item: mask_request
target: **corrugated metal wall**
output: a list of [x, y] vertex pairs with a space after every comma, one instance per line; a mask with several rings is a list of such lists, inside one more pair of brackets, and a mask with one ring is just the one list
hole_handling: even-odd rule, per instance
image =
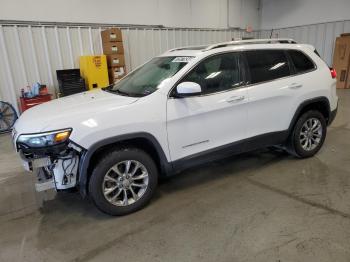
[[[57, 89], [56, 70], [60, 69], [79, 68], [79, 55], [102, 54], [102, 44], [99, 32], [105, 27], [73, 26], [40, 26], [0, 24], [0, 55], [1, 59], [0, 70], [0, 100], [8, 101], [16, 105], [21, 89], [38, 81], [48, 86], [50, 93], [55, 94]], [[150, 27], [140, 28], [132, 27], [128, 28], [122, 28], [127, 72], [151, 58], [171, 48], [190, 45], [199, 45], [225, 41], [251, 35], [239, 30], [190, 29], [172, 28], [154, 28]]]
[[[8, 101], [17, 106], [17, 102], [21, 89], [38, 81], [49, 86], [50, 93], [55, 94], [57, 89], [56, 69], [79, 68], [78, 61], [80, 55], [102, 54], [100, 31], [106, 27], [86, 26], [46, 25], [40, 26], [0, 24], [0, 100]], [[217, 42], [228, 41], [234, 38], [248, 37], [263, 38], [270, 38], [272, 30], [265, 30], [254, 32], [250, 34], [240, 30], [167, 28], [149, 27], [126, 27], [122, 29], [125, 48], [126, 67], [128, 72], [152, 57], [172, 48], [181, 46], [209, 44]], [[301, 43], [308, 43], [314, 45], [328, 64], [332, 64], [333, 51], [335, 38], [343, 32], [350, 32], [350, 21], [342, 21], [278, 29], [273, 30], [272, 37], [292, 38]]]
[[[321, 56], [327, 63], [330, 67], [332, 65], [334, 46], [335, 41], [336, 37], [343, 33], [350, 33], [350, 20], [347, 21], [331, 22], [309, 25], [286, 28], [278, 29], [273, 30], [272, 36], [275, 37], [287, 38], [291, 38], [301, 43], [307, 43], [312, 45], [316, 47]], [[271, 30], [262, 30], [259, 35], [260, 38], [270, 38], [271, 34]]]

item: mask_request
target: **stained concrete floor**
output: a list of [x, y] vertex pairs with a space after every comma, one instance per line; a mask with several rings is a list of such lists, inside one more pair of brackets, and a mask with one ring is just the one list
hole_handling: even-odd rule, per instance
[[328, 261], [350, 261], [350, 91], [339, 90], [340, 106], [337, 118], [329, 129], [324, 147], [314, 158], [299, 160], [280, 152], [262, 150], [220, 161], [187, 171], [161, 184], [152, 203], [141, 211], [124, 217], [110, 217], [97, 211], [90, 202], [81, 200], [78, 194], [59, 194], [49, 201], [41, 201], [52, 198], [52, 193], [36, 194], [33, 185], [33, 176], [22, 171], [19, 161], [12, 149], [9, 135], [0, 136], [0, 261], [178, 261]]

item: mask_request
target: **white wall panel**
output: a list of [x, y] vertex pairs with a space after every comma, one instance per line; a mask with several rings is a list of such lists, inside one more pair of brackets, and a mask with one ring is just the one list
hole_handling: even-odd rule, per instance
[[[6, 20], [37, 21], [82, 23], [101, 23], [139, 25], [160, 25], [167, 27], [216, 28], [238, 27], [243, 28], [248, 24], [257, 29], [258, 15], [257, 0], [146, 0], [59, 0], [37, 0], [33, 1], [13, 0], [1, 0], [0, 18]], [[229, 6], [229, 11], [227, 8], [228, 1], [230, 1]]]
[[4, 89], [2, 90], [4, 95], [4, 96], [8, 97], [8, 101], [14, 101], [13, 105], [18, 112], [18, 108], [16, 103], [16, 96], [15, 89], [14, 76], [11, 67], [9, 55], [7, 50], [7, 46], [5, 36], [5, 31], [1, 25], [0, 26], [0, 48], [2, 55], [2, 63], [1, 63], [4, 69], [4, 73], [7, 77], [6, 81], [1, 85]]
[[350, 1], [348, 0], [296, 0], [262, 0], [261, 25], [261, 29], [282, 28], [296, 26], [301, 26], [309, 24], [316, 24], [328, 22], [346, 20], [350, 19], [350, 15], [349, 11], [350, 7]]
[[230, 27], [242, 28], [246, 28], [247, 26], [251, 26], [254, 30], [258, 30], [260, 27], [260, 5], [259, 0], [228, 0], [229, 24]]
[[[37, 82], [47, 85], [50, 93], [55, 95], [58, 90], [58, 85], [56, 77], [56, 70], [61, 69], [79, 68], [79, 55], [97, 55], [102, 53], [100, 32], [104, 28], [83, 26], [48, 26], [10, 25], [1, 25], [3, 33], [3, 44], [0, 40], [0, 56], [4, 57], [3, 51], [9, 58], [9, 67], [4, 63], [0, 63], [0, 99], [16, 104], [22, 88]], [[131, 27], [122, 29], [125, 53], [126, 67], [128, 72], [155, 56], [171, 48], [192, 45], [202, 45], [225, 41], [244, 36], [257, 36], [258, 32], [243, 34], [241, 30], [207, 29], [165, 28], [139, 28]], [[16, 98], [10, 94], [15, 93]]]
[[[272, 37], [291, 38], [301, 43], [307, 43], [313, 45], [317, 49], [321, 56], [326, 62], [330, 66], [332, 65], [334, 46], [336, 37], [343, 33], [350, 33], [350, 21], [338, 21], [336, 22], [332, 22], [317, 24], [277, 29], [273, 29]], [[269, 38], [271, 34], [271, 30], [262, 30], [259, 34], [259, 38]]]

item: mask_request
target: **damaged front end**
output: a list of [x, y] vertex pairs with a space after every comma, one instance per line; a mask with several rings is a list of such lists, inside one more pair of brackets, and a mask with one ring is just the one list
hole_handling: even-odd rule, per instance
[[69, 140], [72, 129], [65, 129], [55, 131], [42, 133], [30, 134], [24, 134], [14, 137], [14, 143], [17, 151], [20, 155], [24, 167], [27, 171], [36, 172], [38, 180], [35, 186], [37, 191], [42, 191], [54, 188], [57, 190], [71, 189], [77, 186], [78, 169], [80, 157], [83, 149]]

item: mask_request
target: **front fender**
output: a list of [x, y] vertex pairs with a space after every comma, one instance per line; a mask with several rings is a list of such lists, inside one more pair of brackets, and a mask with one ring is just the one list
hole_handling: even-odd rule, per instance
[[156, 138], [152, 135], [148, 133], [141, 132], [137, 133], [133, 133], [124, 135], [120, 135], [101, 140], [95, 143], [87, 149], [82, 152], [79, 164], [79, 177], [78, 175], [80, 193], [84, 198], [87, 194], [88, 190], [88, 184], [89, 176], [88, 172], [91, 159], [94, 155], [100, 148], [120, 142], [127, 141], [140, 138], [147, 139], [154, 147], [158, 154], [160, 161], [160, 166], [161, 172], [167, 175], [172, 173], [173, 169], [171, 163], [169, 163], [163, 150], [160, 144]]

